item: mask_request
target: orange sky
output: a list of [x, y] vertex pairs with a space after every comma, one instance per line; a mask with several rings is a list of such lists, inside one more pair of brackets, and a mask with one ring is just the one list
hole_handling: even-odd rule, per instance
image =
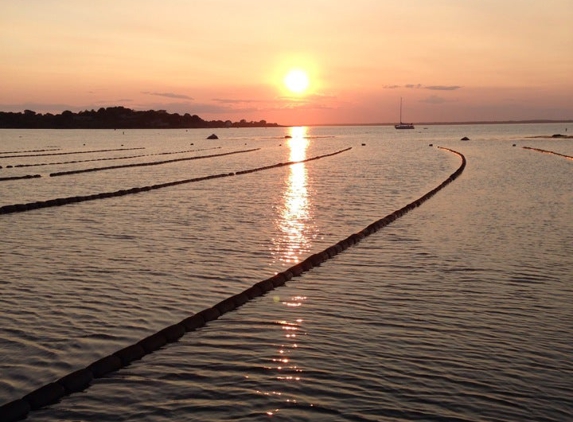
[[[196, 114], [205, 119], [264, 120], [287, 125], [351, 123], [395, 123], [398, 119], [400, 97], [404, 98], [404, 122], [547, 119], [573, 119], [573, 0], [356, 0], [349, 2], [326, 0], [292, 0], [279, 2], [258, 0], [100, 0], [92, 2], [73, 0], [1, 0], [0, 5], [0, 111], [32, 111], [57, 113], [120, 105], [138, 110], [163, 109], [172, 112]], [[287, 71], [294, 67], [306, 70], [311, 84], [305, 93], [297, 95], [288, 92], [282, 82]]]

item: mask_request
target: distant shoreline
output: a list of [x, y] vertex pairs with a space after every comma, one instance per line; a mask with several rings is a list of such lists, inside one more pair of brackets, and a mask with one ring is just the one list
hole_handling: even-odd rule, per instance
[[531, 136], [525, 137], [531, 139], [537, 138], [544, 139], [572, 139], [573, 137], [573, 135], [553, 134], [555, 135], [543, 135]]
[[[269, 123], [265, 120], [255, 121], [247, 121], [243, 119], [237, 122], [229, 120], [216, 120], [210, 121], [204, 120], [197, 115], [169, 113], [164, 110], [156, 110], [138, 111], [120, 106], [81, 111], [76, 113], [66, 110], [59, 114], [43, 113], [37, 113], [31, 110], [25, 110], [21, 112], [0, 112], [0, 129], [177, 129], [263, 127], [280, 127], [303, 126], [312, 127], [335, 126], [392, 126], [396, 123], [342, 123], [295, 125], [284, 125], [276, 123]], [[435, 122], [415, 122], [415, 126], [472, 125], [499, 124], [573, 124], [573, 119], [565, 120], [533, 119], [529, 120], [487, 121]]]
[[[532, 120], [520, 120], [498, 121], [473, 121], [451, 122], [422, 122], [412, 123], [416, 126], [428, 126], [451, 125], [470, 125], [493, 124], [556, 124], [560, 123], [573, 125], [573, 119], [569, 120], [557, 120], [536, 119]], [[304, 125], [307, 126], [378, 126], [394, 126], [396, 123], [340, 123], [338, 124], [324, 124]]]
[[207, 128], [254, 127], [281, 127], [276, 123], [269, 123], [265, 120], [255, 121], [247, 121], [243, 119], [238, 122], [233, 122], [229, 120], [222, 120], [206, 121], [196, 115], [172, 113], [168, 113], [164, 110], [157, 110], [137, 111], [120, 106], [114, 107], [101, 108], [97, 110], [87, 110], [76, 113], [67, 110], [55, 115], [50, 113], [41, 114], [31, 110], [25, 110], [21, 112], [0, 112], [0, 128], [9, 129], [184, 129]]

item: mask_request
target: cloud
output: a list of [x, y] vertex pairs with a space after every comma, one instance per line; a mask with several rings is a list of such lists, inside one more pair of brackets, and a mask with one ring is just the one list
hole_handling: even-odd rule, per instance
[[124, 103], [128, 102], [132, 102], [134, 100], [127, 98], [121, 98], [123, 99], [111, 100], [100, 100], [95, 102], [94, 104], [100, 104], [98, 105], [105, 104], [106, 104], [110, 106], [110, 107], [118, 105], [118, 104], [121, 105]]
[[431, 104], [441, 104], [446, 102], [450, 102], [450, 100], [448, 100], [442, 97], [440, 97], [436, 95], [431, 95], [427, 97], [427, 98], [419, 100], [419, 102]]
[[0, 104], [0, 110], [2, 111], [21, 112], [25, 110], [32, 110], [42, 114], [48, 113], [55, 114], [59, 114], [67, 110], [74, 112], [78, 112], [88, 110], [97, 110], [103, 107], [112, 107], [120, 105], [118, 102], [126, 103], [133, 100], [125, 99], [119, 100], [103, 100], [89, 104], [79, 105], [81, 106], [62, 103], [34, 103], [30, 102], [18, 104]]
[[271, 99], [258, 100], [248, 99], [239, 99], [215, 98], [211, 101], [215, 102], [219, 105], [211, 105], [212, 109], [208, 112], [217, 113], [243, 113], [258, 112], [262, 113], [289, 110], [298, 110], [305, 109], [309, 110], [324, 109], [331, 109], [332, 106], [325, 104], [325, 100], [330, 100], [337, 97], [327, 94], [313, 94], [305, 96], [281, 96]]
[[461, 86], [457, 86], [453, 85], [454, 86], [448, 86], [437, 85], [433, 86], [425, 86], [424, 89], [432, 90], [451, 91], [456, 90], [461, 88]]
[[276, 102], [284, 103], [303, 104], [313, 104], [317, 105], [320, 102], [326, 100], [331, 101], [337, 99], [336, 95], [326, 94], [322, 94], [318, 93], [314, 94], [302, 96], [292, 96], [286, 95], [277, 97]]
[[170, 93], [150, 92], [141, 92], [144, 94], [158, 96], [176, 99], [180, 99], [193, 100], [193, 98], [187, 95], [181, 94]]
[[461, 88], [461, 86], [453, 85], [435, 85], [427, 86], [420, 84], [407, 84], [405, 85], [385, 85], [383, 89], [396, 89], [400, 88], [413, 89], [423, 89], [432, 90], [447, 91], [451, 91], [456, 90]]
[[213, 98], [212, 100], [218, 103], [229, 104], [237, 104], [252, 103], [256, 103], [269, 102], [269, 100], [262, 100], [242, 99], [233, 99], [217, 98]]
[[165, 110], [170, 113], [177, 113], [182, 115], [188, 113], [192, 115], [196, 114], [204, 118], [202, 114], [209, 113], [213, 113], [217, 114], [224, 113], [229, 109], [213, 104], [208, 104], [185, 102], [172, 102], [168, 103], [158, 102], [140, 102], [132, 106], [134, 109], [143, 111], [146, 110]]

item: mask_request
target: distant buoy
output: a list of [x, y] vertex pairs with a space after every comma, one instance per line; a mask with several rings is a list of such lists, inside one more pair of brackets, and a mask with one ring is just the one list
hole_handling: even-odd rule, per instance
[[429, 144], [430, 147], [434, 146], [432, 145], [434, 144]]
[[515, 144], [511, 145], [514, 147], [517, 145]]
[[362, 142], [362, 146], [365, 146], [367, 144], [363, 143]]

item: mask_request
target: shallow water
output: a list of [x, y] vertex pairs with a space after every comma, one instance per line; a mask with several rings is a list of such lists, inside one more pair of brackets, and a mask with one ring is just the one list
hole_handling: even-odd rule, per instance
[[[211, 131], [0, 131], [0, 150], [10, 151], [57, 147], [63, 152], [128, 148], [146, 149], [82, 154], [81, 159], [192, 150], [199, 151], [169, 155], [166, 159], [261, 148], [253, 152], [147, 167], [137, 167], [49, 178], [50, 172], [120, 164], [119, 160], [13, 168], [6, 165], [63, 161], [75, 156], [0, 158], [0, 177], [37, 173], [43, 178], [0, 183], [1, 205], [117, 190], [252, 168], [311, 157], [351, 147], [349, 152], [309, 162], [244, 175], [187, 184], [133, 195], [0, 216], [2, 231], [0, 281], [0, 403], [13, 400], [242, 290], [335, 243], [435, 188], [460, 165], [459, 157], [429, 145], [449, 147], [464, 154], [469, 162], [462, 176], [423, 205], [323, 265], [106, 378], [96, 380], [89, 389], [29, 415], [28, 420], [148, 420], [362, 420], [561, 421], [573, 418], [573, 293], [571, 269], [573, 262], [573, 194], [570, 188], [573, 160], [520, 148], [527, 145], [573, 156], [573, 140], [537, 139], [529, 136], [563, 133], [563, 125], [480, 125], [472, 126], [432, 126], [401, 132], [388, 127], [345, 127], [220, 130], [218, 142], [204, 139]], [[165, 160], [161, 155], [120, 160], [121, 164]]]

